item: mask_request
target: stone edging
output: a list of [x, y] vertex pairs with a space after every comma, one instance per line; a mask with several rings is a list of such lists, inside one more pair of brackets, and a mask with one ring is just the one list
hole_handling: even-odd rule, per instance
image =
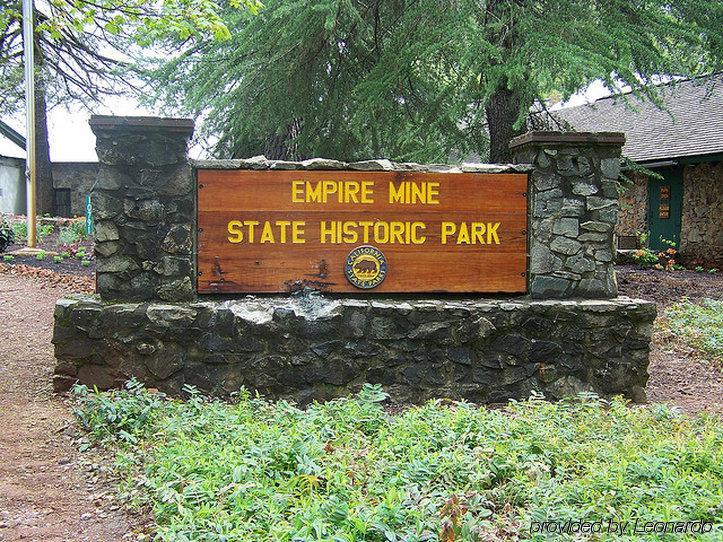
[[244, 159], [192, 160], [192, 164], [195, 168], [202, 169], [233, 170], [340, 170], [373, 171], [421, 172], [442, 173], [526, 173], [532, 171], [533, 166], [528, 164], [499, 164], [467, 163], [457, 166], [438, 164], [397, 163], [384, 159], [347, 162], [322, 158], [317, 158], [301, 161], [269, 160], [262, 155]]

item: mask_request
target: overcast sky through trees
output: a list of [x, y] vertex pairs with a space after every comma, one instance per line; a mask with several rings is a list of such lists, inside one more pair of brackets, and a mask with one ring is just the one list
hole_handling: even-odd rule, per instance
[[[63, 107], [57, 107], [49, 111], [50, 148], [52, 161], [96, 161], [95, 146], [95, 138], [88, 125], [89, 112], [81, 108], [69, 111]], [[103, 109], [99, 107], [95, 113], [102, 114], [125, 115], [154, 115], [153, 111], [140, 107], [133, 98], [111, 97], [106, 99]], [[578, 105], [596, 100], [609, 94], [608, 90], [599, 82], [595, 82], [584, 91], [573, 96], [565, 105]], [[24, 153], [6, 139], [0, 137], [0, 155], [7, 156], [24, 157]], [[22, 134], [25, 132], [24, 118], [17, 118], [2, 119]], [[203, 157], [203, 150], [199, 147], [194, 147], [191, 152], [191, 156], [195, 158]]]

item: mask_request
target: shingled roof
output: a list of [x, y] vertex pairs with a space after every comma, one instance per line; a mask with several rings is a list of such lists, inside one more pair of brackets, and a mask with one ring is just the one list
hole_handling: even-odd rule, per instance
[[723, 72], [709, 76], [659, 86], [660, 96], [666, 109], [660, 109], [650, 101], [637, 98], [631, 94], [616, 95], [598, 100], [591, 104], [561, 109], [553, 112], [555, 117], [570, 124], [577, 131], [602, 131], [625, 132], [626, 138], [623, 154], [639, 163], [713, 154], [723, 153]]

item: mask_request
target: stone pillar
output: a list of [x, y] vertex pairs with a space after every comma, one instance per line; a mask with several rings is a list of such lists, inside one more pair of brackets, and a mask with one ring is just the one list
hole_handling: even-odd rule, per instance
[[91, 116], [90, 125], [96, 137], [96, 149], [99, 160], [98, 178], [92, 193], [95, 222], [95, 252], [97, 264], [97, 290], [103, 300], [126, 301], [162, 300], [169, 301], [186, 301], [196, 297], [195, 283], [194, 232], [196, 209], [193, 172], [187, 157], [188, 141], [193, 132], [193, 121], [186, 119], [164, 119], [152, 117]]
[[533, 298], [610, 298], [618, 295], [614, 269], [614, 231], [618, 216], [618, 180], [621, 150], [624, 143], [624, 134], [610, 132], [590, 133], [530, 132], [513, 139], [510, 145], [516, 163], [533, 163], [534, 169], [530, 176], [529, 191], [529, 259], [528, 290]]

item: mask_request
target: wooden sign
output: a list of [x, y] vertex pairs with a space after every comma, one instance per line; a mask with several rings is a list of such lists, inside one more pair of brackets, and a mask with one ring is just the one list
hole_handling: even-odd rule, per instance
[[265, 293], [288, 292], [307, 287], [330, 292], [525, 292], [526, 284], [527, 174], [515, 174], [262, 170], [198, 170], [198, 293]]

